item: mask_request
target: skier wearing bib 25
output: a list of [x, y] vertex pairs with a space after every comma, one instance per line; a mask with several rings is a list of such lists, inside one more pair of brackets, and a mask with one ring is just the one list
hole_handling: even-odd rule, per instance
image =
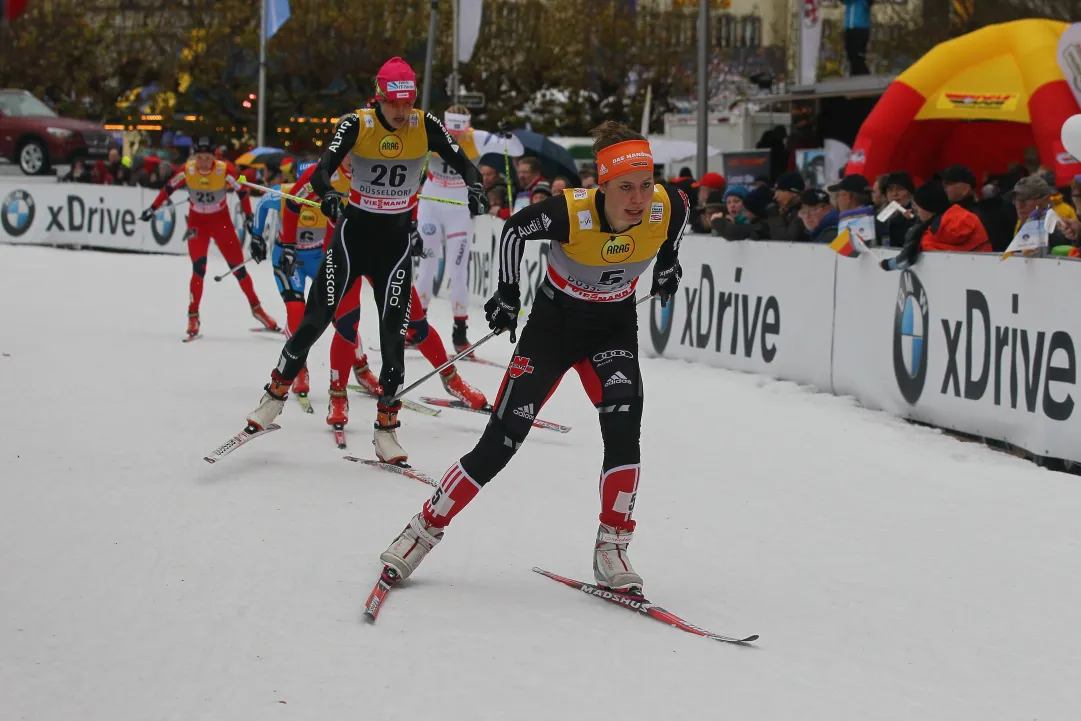
[[[149, 221], [174, 191], [187, 187], [190, 200], [187, 222], [189, 228], [188, 249], [193, 267], [189, 290], [189, 320], [187, 332], [190, 339], [198, 336], [200, 329], [199, 307], [203, 290], [209, 244], [212, 238], [231, 269], [243, 264], [243, 251], [228, 210], [226, 196], [229, 191], [235, 191], [241, 203], [249, 233], [253, 223], [253, 215], [247, 191], [239, 182], [235, 169], [225, 162], [216, 159], [214, 146], [209, 137], [200, 137], [193, 149], [193, 156], [168, 182], [141, 216], [141, 220]], [[233, 273], [249, 302], [252, 314], [267, 330], [277, 330], [277, 323], [262, 309], [252, 281], [245, 268], [241, 267]], [[266, 259], [266, 244], [253, 239], [250, 252], [257, 263]]]
[[[468, 303], [468, 269], [472, 222], [466, 206], [467, 192], [465, 180], [446, 162], [432, 158], [428, 165], [428, 174], [423, 191], [426, 196], [457, 201], [464, 205], [456, 205], [422, 198], [418, 204], [418, 226], [423, 243], [423, 251], [417, 272], [416, 287], [425, 312], [432, 297], [435, 277], [438, 270], [440, 245], [444, 246], [445, 274], [449, 279], [454, 322], [452, 341], [456, 352], [460, 352], [470, 345], [467, 335]], [[508, 132], [493, 134], [470, 127], [471, 116], [464, 106], [454, 105], [444, 115], [444, 123], [453, 138], [472, 161], [487, 153], [504, 153], [516, 158], [523, 154], [524, 148], [519, 140]]]
[[[363, 275], [371, 280], [380, 316], [381, 371], [379, 381], [383, 395], [378, 400], [373, 445], [380, 461], [402, 464], [408, 457], [396, 438], [401, 401], [391, 400], [404, 380], [404, 342], [409, 323], [412, 288], [410, 248], [411, 216], [426, 154], [433, 150], [467, 180], [469, 212], [477, 215], [488, 210], [480, 173], [454, 142], [438, 119], [413, 108], [416, 97], [415, 74], [406, 62], [395, 56], [378, 71], [376, 82], [377, 107], [347, 114], [339, 120], [335, 134], [309, 183], [321, 200], [321, 210], [328, 220], [337, 221], [333, 236], [307, 298], [303, 319], [284, 347], [259, 406], [246, 418], [251, 426], [264, 430], [281, 412], [291, 384], [306, 361], [309, 350], [334, 318], [337, 307]], [[346, 208], [342, 211], [343, 194], [334, 189], [330, 178], [348, 155], [351, 159], [351, 185]]]
[[489, 422], [477, 445], [447, 471], [435, 493], [380, 558], [390, 579], [408, 577], [443, 536], [445, 527], [507, 464], [528, 435], [532, 421], [568, 369], [575, 369], [599, 414], [604, 450], [600, 486], [600, 524], [594, 548], [594, 573], [600, 587], [640, 594], [643, 583], [626, 554], [635, 526], [632, 516], [640, 472], [640, 433], [643, 404], [643, 387], [639, 369], [637, 320], [634, 293], [639, 278], [656, 256], [651, 293], [665, 302], [676, 292], [681, 275], [678, 251], [689, 213], [689, 201], [682, 191], [653, 185], [653, 157], [647, 140], [624, 125], [608, 121], [592, 131], [600, 185], [594, 189], [573, 189], [523, 209], [508, 218], [500, 241], [499, 290], [484, 306], [491, 329], [509, 332], [514, 341], [520, 305], [519, 266], [525, 240], [551, 240], [549, 267], [497, 396]]

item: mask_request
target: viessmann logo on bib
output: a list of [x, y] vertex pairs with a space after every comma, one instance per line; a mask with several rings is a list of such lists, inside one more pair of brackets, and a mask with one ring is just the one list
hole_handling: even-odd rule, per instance
[[379, 144], [379, 151], [382, 156], [388, 158], [396, 158], [402, 153], [404, 145], [401, 139], [396, 136], [388, 135], [383, 138]]

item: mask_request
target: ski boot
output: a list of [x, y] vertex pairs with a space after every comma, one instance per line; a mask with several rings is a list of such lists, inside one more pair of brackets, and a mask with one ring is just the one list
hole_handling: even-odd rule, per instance
[[194, 337], [198, 335], [200, 331], [201, 325], [200, 319], [198, 311], [193, 312], [189, 312], [188, 317], [187, 335], [190, 337]]
[[401, 407], [401, 401], [397, 401], [390, 405], [381, 398], [377, 404], [377, 417], [373, 439], [376, 454], [379, 460], [394, 465], [399, 465], [405, 462], [408, 456], [397, 440], [396, 429], [400, 427], [400, 422], [397, 421], [397, 414]]
[[326, 420], [327, 424], [331, 425], [340, 430], [348, 423], [348, 414], [349, 406], [346, 389], [343, 382], [342, 384], [331, 383], [329, 391], [330, 401], [328, 407], [328, 412]]
[[387, 566], [395, 570], [402, 580], [410, 575], [432, 549], [443, 537], [444, 529], [427, 525], [422, 513], [417, 513], [391, 545], [380, 556], [380, 560]]
[[293, 392], [300, 396], [307, 396], [310, 391], [310, 379], [308, 370], [305, 364], [301, 369], [297, 375], [292, 385]]
[[466, 335], [467, 329], [466, 318], [454, 318], [454, 327], [452, 333], [452, 343], [457, 354], [460, 353], [471, 345]]
[[593, 564], [595, 577], [598, 585], [611, 590], [631, 595], [642, 595], [643, 580], [635, 571], [627, 554], [627, 547], [633, 536], [632, 529], [623, 529], [600, 524], [598, 531]]
[[377, 398], [382, 395], [382, 388], [376, 377], [369, 368], [366, 354], [355, 361], [353, 367], [354, 376], [358, 384], [365, 389], [368, 393]]
[[288, 394], [290, 384], [273, 379], [264, 387], [265, 392], [258, 407], [249, 414], [246, 419], [249, 425], [258, 431], [265, 430], [277, 416], [281, 414]]
[[487, 405], [487, 401], [483, 393], [466, 383], [453, 366], [440, 373], [440, 378], [447, 393], [463, 402], [474, 410], [482, 409]]
[[267, 331], [279, 331], [281, 330], [276, 321], [267, 314], [262, 308], [260, 304], [251, 306], [251, 310], [253, 317], [261, 323]]

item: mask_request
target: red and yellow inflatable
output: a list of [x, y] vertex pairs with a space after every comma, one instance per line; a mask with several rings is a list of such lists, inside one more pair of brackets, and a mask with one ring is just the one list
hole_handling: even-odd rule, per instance
[[1011, 162], [1023, 162], [1026, 148], [1036, 147], [1041, 164], [1054, 169], [1058, 186], [1067, 185], [1081, 170], [1081, 164], [1063, 149], [1059, 132], [1066, 119], [1081, 111], [1057, 63], [1057, 45], [1068, 24], [1046, 20], [1024, 20], [990, 26], [938, 45], [892, 82], [860, 129], [846, 170], [847, 174], [859, 173], [871, 180], [883, 173], [904, 170], [924, 179], [956, 162], [970, 167], [979, 180], [985, 172], [1003, 173]]

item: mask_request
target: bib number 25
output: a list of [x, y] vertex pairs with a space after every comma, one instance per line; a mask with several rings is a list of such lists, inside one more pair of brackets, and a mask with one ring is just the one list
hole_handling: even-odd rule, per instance
[[396, 165], [388, 166], [380, 164], [372, 165], [374, 177], [370, 183], [375, 186], [385, 187], [389, 181], [389, 186], [395, 188], [400, 187], [407, 181], [407, 166], [403, 165]]

